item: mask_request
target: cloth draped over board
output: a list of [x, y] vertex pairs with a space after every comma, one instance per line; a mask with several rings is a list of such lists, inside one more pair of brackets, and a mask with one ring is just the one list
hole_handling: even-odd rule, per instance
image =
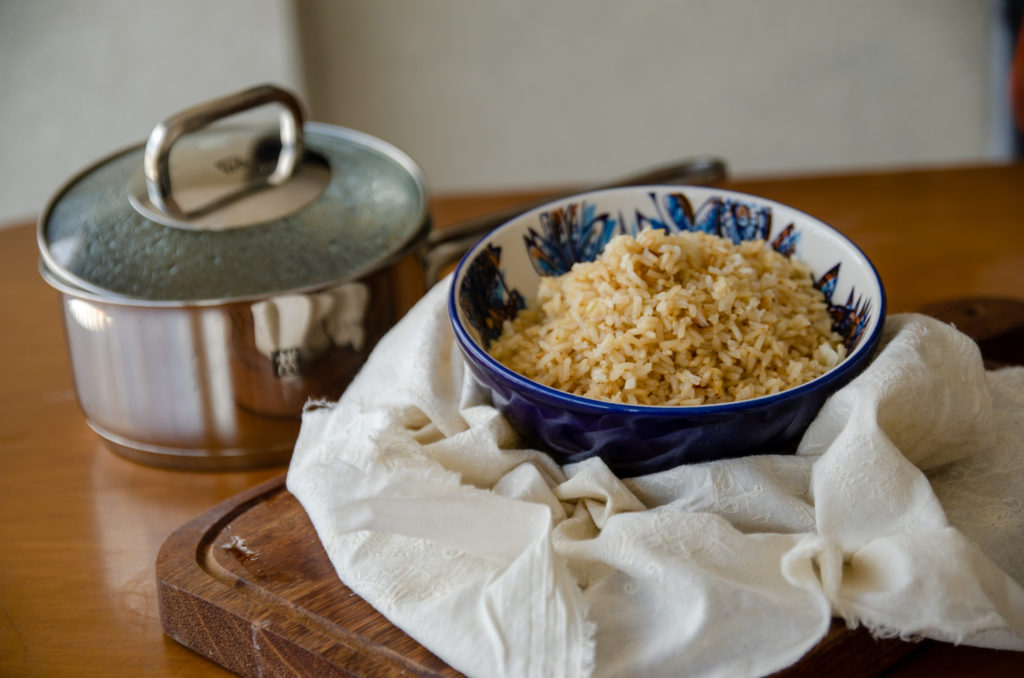
[[439, 283], [383, 338], [340, 401], [307, 406], [286, 486], [303, 505], [340, 579], [391, 621], [454, 668], [470, 676], [757, 676], [777, 671], [796, 662], [825, 635], [834, 616], [881, 636], [936, 640], [1024, 651], [1024, 367], [985, 371], [976, 343], [950, 325], [916, 313], [888, 317], [881, 347], [869, 368], [828, 400], [793, 455], [760, 455], [685, 466], [642, 477], [619, 479], [597, 458], [562, 467], [541, 451], [526, 448], [466, 370], [448, 325], [445, 280]]

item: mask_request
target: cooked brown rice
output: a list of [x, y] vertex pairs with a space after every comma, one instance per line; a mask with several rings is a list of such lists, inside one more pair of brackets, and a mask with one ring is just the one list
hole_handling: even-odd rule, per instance
[[824, 295], [814, 287], [809, 269], [798, 261], [784, 257], [760, 240], [735, 244], [718, 236], [695, 232], [672, 234], [649, 228], [634, 236], [624, 235], [611, 239], [597, 261], [576, 264], [566, 275], [541, 279], [536, 303], [504, 327], [503, 335], [490, 346], [491, 355], [513, 370], [543, 384], [569, 393], [613, 402], [646, 405], [687, 406], [742, 400], [783, 391], [822, 375], [846, 356], [840, 337], [833, 332]]

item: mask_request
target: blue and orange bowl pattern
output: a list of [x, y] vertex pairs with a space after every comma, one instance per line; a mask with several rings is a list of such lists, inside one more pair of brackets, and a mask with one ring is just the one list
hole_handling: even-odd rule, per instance
[[[791, 453], [826, 399], [866, 367], [880, 340], [886, 305], [883, 283], [868, 258], [847, 238], [819, 220], [776, 202], [745, 194], [702, 187], [648, 186], [593, 192], [549, 204], [510, 220], [481, 239], [463, 258], [455, 272], [449, 296], [449, 313], [456, 340], [475, 379], [489, 392], [495, 405], [527, 442], [547, 452], [562, 465], [599, 455], [619, 476], [628, 477], [660, 471], [682, 464], [766, 453]], [[576, 396], [539, 384], [503, 366], [486, 352], [490, 343], [500, 335], [505, 321], [514, 318], [535, 296], [540, 277], [564, 274], [577, 262], [594, 260], [614, 235], [636, 233], [645, 228], [712, 233], [736, 242], [761, 238], [785, 256], [796, 256], [812, 269], [816, 287], [824, 294], [835, 328], [849, 350], [846, 359], [822, 377], [781, 393], [738, 402], [688, 407], [629, 406]]]

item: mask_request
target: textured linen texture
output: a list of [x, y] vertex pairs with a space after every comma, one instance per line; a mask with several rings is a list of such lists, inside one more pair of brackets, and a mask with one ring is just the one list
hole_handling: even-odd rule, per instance
[[397, 625], [444, 660], [469, 676], [758, 676], [793, 664], [825, 634], [834, 615], [882, 634], [1024, 650], [1024, 367], [985, 373], [975, 343], [951, 327], [921, 315], [889, 317], [882, 347], [869, 369], [828, 401], [793, 456], [759, 456], [688, 466], [637, 478], [619, 479], [598, 459], [561, 468], [540, 451], [525, 449], [465, 370], [446, 317], [447, 280], [439, 284], [382, 340], [341, 401], [308, 406], [286, 483], [308, 514], [341, 580]]

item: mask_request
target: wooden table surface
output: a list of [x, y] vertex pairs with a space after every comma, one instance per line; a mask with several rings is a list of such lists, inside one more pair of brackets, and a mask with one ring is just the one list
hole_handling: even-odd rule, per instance
[[[204, 473], [161, 470], [140, 465], [112, 454], [88, 428], [76, 402], [60, 320], [57, 294], [38, 277], [34, 226], [27, 223], [0, 229], [0, 556], [0, 676], [216, 676], [227, 672], [163, 635], [159, 622], [153, 566], [159, 546], [173, 530], [221, 501], [283, 472], [284, 466], [249, 472]], [[1024, 297], [1024, 165], [1009, 165], [731, 181], [728, 186], [785, 202], [828, 221], [856, 241], [876, 264], [887, 287], [890, 312], [912, 311], [932, 302], [974, 295]], [[928, 643], [886, 675], [1024, 675], [1024, 654]], [[538, 192], [436, 197], [432, 209], [438, 227], [546, 193]]]

